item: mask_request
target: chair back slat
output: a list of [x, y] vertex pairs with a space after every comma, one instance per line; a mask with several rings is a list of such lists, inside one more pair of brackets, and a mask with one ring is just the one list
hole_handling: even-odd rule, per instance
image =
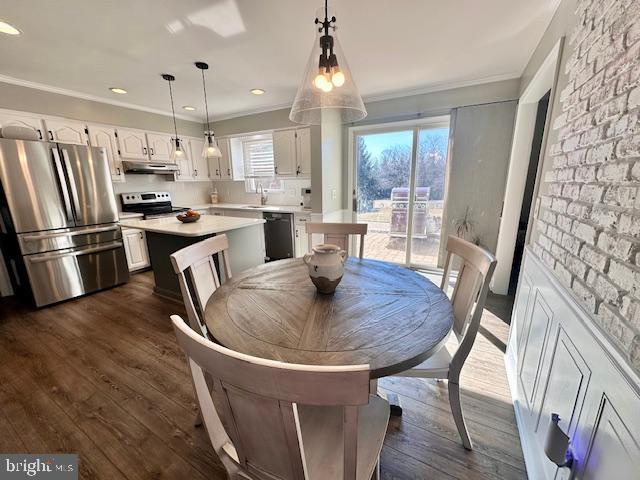
[[349, 250], [349, 239], [350, 235], [359, 235], [360, 239], [359, 244], [359, 257], [363, 259], [364, 249], [364, 238], [368, 230], [368, 224], [354, 223], [306, 223], [306, 231], [308, 235], [309, 251], [313, 246], [313, 234], [324, 234], [324, 243], [334, 244], [348, 252]]
[[[355, 450], [357, 434], [357, 409], [355, 415], [349, 408], [367, 404], [369, 397], [369, 365], [327, 367], [290, 364], [257, 358], [229, 350], [202, 337], [186, 326], [179, 316], [171, 316], [178, 341], [188, 357], [198, 400], [213, 445], [227, 468], [239, 468], [253, 478], [269, 480], [305, 480], [305, 460], [297, 417], [297, 405], [342, 406], [346, 411], [343, 435], [345, 440], [345, 479], [355, 480]], [[205, 375], [213, 379], [211, 392], [206, 387]]]
[[204, 310], [210, 297], [221, 285], [220, 278], [214, 262], [213, 255], [219, 254], [219, 260], [222, 266], [226, 280], [232, 277], [228, 255], [229, 244], [227, 236], [223, 234], [202, 241], [184, 248], [172, 254], [171, 259], [175, 274], [177, 274], [190, 326], [205, 336], [209, 334], [203, 319]]
[[491, 279], [497, 263], [496, 258], [489, 252], [480, 247], [458, 237], [450, 236], [447, 241], [447, 253], [444, 276], [442, 282], [442, 289], [447, 293], [454, 256], [462, 259], [456, 282], [451, 298], [454, 317], [453, 330], [459, 342], [459, 346], [453, 357], [451, 364], [449, 378], [450, 380], [457, 381], [461, 368], [473, 345], [479, 326]]

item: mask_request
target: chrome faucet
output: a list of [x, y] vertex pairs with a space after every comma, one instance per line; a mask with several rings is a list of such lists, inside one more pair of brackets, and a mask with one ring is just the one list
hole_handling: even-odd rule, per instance
[[263, 186], [261, 182], [259, 182], [256, 189], [257, 193], [259, 193], [261, 197], [260, 198], [261, 205], [266, 205], [268, 197], [264, 190]]

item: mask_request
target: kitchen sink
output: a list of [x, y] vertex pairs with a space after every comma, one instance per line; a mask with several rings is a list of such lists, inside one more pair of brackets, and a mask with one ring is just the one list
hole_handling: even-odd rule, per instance
[[247, 205], [242, 208], [253, 209], [267, 209], [271, 211], [280, 210], [280, 207], [273, 206], [267, 205]]

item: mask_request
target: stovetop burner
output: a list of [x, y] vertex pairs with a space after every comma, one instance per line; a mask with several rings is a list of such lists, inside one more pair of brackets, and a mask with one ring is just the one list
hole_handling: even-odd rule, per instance
[[123, 212], [143, 213], [145, 219], [167, 217], [190, 209], [186, 207], [174, 207], [171, 202], [171, 195], [167, 192], [142, 192], [140, 193], [124, 193], [120, 195], [121, 199], [122, 207]]

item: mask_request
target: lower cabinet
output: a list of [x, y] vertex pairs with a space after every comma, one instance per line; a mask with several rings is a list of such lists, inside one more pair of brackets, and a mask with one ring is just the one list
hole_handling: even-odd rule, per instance
[[150, 266], [145, 233], [143, 230], [136, 229], [122, 228], [122, 235], [129, 271], [136, 271]]
[[306, 232], [306, 224], [311, 221], [310, 215], [306, 215], [294, 214], [294, 237], [295, 245], [294, 245], [296, 257], [301, 257], [309, 251], [308, 236]]

